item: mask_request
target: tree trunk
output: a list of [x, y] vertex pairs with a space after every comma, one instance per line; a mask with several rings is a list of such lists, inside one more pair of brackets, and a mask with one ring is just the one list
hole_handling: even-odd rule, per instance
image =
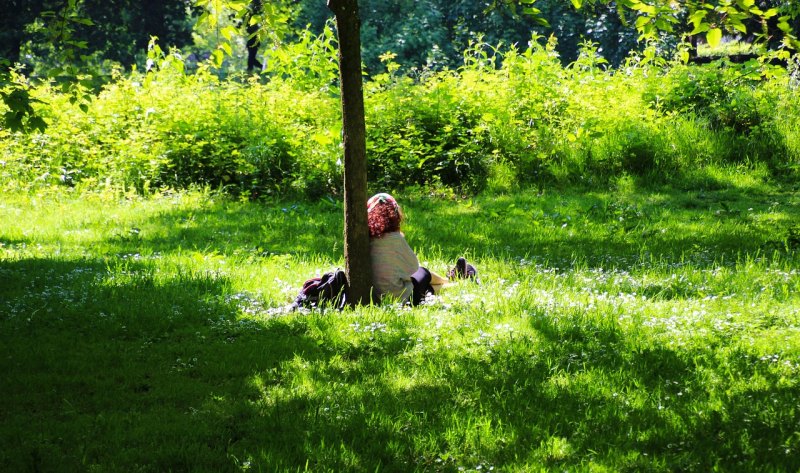
[[257, 55], [260, 45], [260, 41], [257, 33], [261, 28], [260, 23], [250, 24], [252, 16], [261, 15], [263, 10], [262, 0], [251, 0], [248, 8], [249, 12], [244, 18], [245, 24], [245, 29], [247, 33], [247, 42], [246, 47], [248, 55], [247, 66], [247, 71], [251, 72], [254, 70], [261, 71], [264, 67], [257, 59]]
[[343, 124], [344, 166], [344, 246], [345, 266], [349, 287], [348, 297], [352, 304], [365, 304], [371, 302], [372, 288], [372, 275], [366, 205], [367, 179], [364, 100], [363, 95], [361, 62], [360, 23], [357, 0], [328, 0], [328, 7], [335, 15], [339, 46], [339, 61]]

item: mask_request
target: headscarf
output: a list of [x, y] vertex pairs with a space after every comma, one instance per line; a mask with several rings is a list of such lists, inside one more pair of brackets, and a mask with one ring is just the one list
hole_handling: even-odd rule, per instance
[[400, 210], [399, 206], [394, 198], [390, 195], [386, 193], [378, 193], [372, 197], [368, 200], [367, 205], [368, 212], [372, 210], [376, 205], [381, 204], [388, 204], [392, 206], [399, 214]]

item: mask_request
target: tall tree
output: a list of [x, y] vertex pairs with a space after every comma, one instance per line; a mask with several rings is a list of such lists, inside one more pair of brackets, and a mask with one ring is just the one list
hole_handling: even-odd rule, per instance
[[346, 272], [349, 285], [348, 297], [352, 303], [362, 304], [371, 301], [372, 283], [372, 272], [369, 248], [369, 234], [367, 222], [367, 166], [365, 128], [365, 118], [361, 62], [360, 20], [357, 0], [328, 0], [328, 6], [335, 16], [339, 43], [339, 60], [343, 125], [344, 165], [344, 251]]

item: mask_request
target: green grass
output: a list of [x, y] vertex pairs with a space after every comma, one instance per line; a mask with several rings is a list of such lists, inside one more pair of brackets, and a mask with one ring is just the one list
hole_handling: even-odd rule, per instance
[[420, 193], [398, 195], [407, 213], [406, 235], [422, 261], [441, 273], [462, 253], [479, 267], [482, 285], [461, 282], [420, 308], [390, 306], [285, 314], [278, 312], [310, 275], [341, 265], [341, 205], [333, 201], [240, 203], [206, 192], [164, 194], [147, 198], [101, 194], [3, 194], [0, 207], [0, 471], [513, 471], [797, 471], [800, 466], [800, 279], [798, 272], [800, 200], [797, 190], [745, 174], [719, 173], [707, 190], [649, 189], [626, 177], [604, 192], [573, 189], [518, 190], [464, 199]]

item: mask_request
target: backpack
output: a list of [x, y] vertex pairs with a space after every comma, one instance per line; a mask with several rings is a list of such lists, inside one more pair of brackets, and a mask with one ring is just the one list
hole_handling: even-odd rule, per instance
[[305, 282], [293, 305], [297, 307], [313, 308], [324, 305], [341, 309], [346, 305], [346, 295], [348, 286], [345, 272], [339, 269], [321, 275], [321, 277], [310, 278]]

